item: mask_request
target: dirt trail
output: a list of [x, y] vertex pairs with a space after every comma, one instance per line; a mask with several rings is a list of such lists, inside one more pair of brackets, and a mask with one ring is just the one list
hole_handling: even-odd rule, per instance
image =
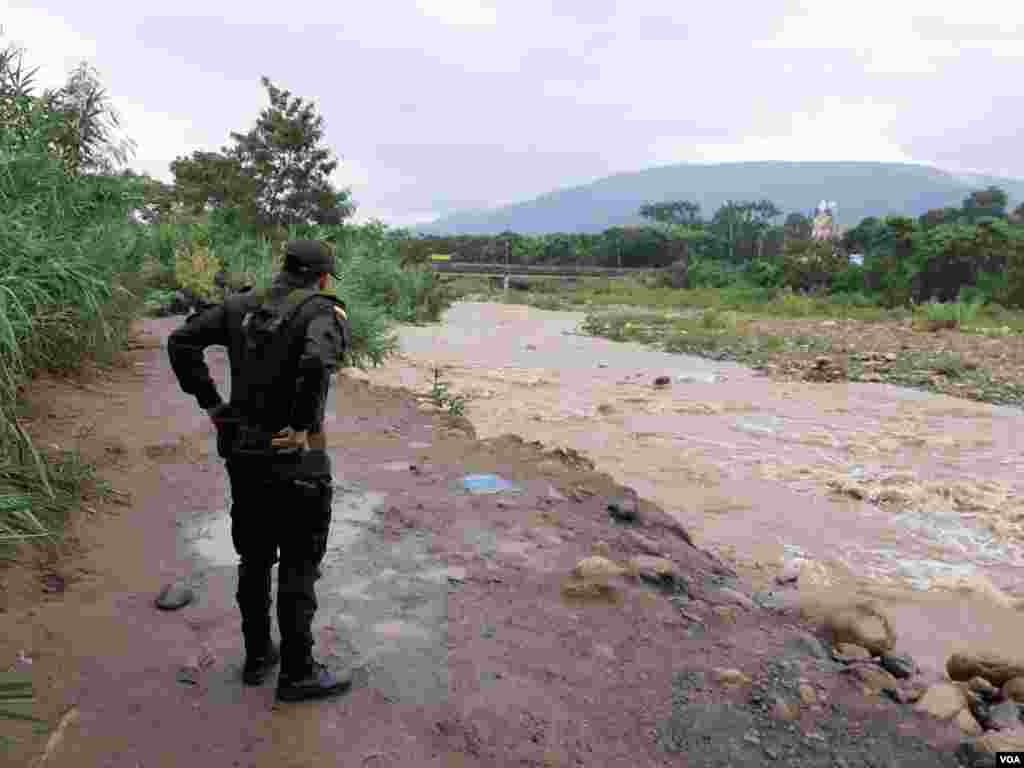
[[[129, 354], [132, 367], [92, 381], [85, 390], [42, 379], [33, 387], [31, 432], [41, 441], [78, 447], [129, 500], [76, 517], [64, 557], [45, 566], [66, 586], [47, 594], [36, 568], [8, 570], [0, 600], [0, 660], [33, 676], [47, 730], [15, 729], [20, 742], [0, 759], [4, 765], [223, 768], [227, 766], [718, 766], [775, 760], [778, 765], [832, 766], [839, 757], [848, 765], [954, 766], [950, 753], [959, 737], [953, 724], [933, 722], [881, 697], [865, 698], [788, 613], [760, 607], [742, 594], [746, 587], [715, 557], [686, 543], [673, 519], [642, 500], [640, 526], [615, 525], [605, 507], [622, 490], [609, 476], [571, 467], [516, 439], [475, 440], [462, 425], [419, 410], [410, 395], [340, 378], [329, 421], [338, 499], [315, 632], [319, 655], [357, 668], [355, 690], [337, 702], [273, 707], [272, 683], [254, 690], [240, 685], [240, 626], [234, 602], [235, 565], [225, 537], [226, 482], [205, 417], [174, 383], [162, 344], [177, 319], [143, 322], [142, 347]], [[681, 575], [672, 593], [629, 578], [571, 599], [563, 591], [569, 571], [602, 540], [613, 559], [623, 560], [652, 547], [676, 563]], [[200, 599], [179, 612], [158, 612], [151, 603], [160, 588], [175, 577], [191, 580]], [[516, 484], [516, 492], [476, 497], [460, 490], [459, 479], [471, 472], [496, 472]], [[725, 689], [715, 680], [714, 668], [740, 669], [753, 683]], [[795, 692], [801, 680], [815, 690], [814, 699], [801, 706]], [[223, 383], [225, 356], [213, 354], [210, 362]], [[796, 719], [772, 716], [777, 696]], [[637, 531], [654, 544], [638, 545]]]

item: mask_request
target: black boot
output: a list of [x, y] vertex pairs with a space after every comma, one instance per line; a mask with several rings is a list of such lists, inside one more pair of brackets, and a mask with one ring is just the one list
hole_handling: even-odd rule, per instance
[[271, 578], [270, 565], [266, 563], [251, 564], [244, 563], [239, 566], [239, 581], [237, 597], [242, 619], [242, 631], [246, 654], [243, 670], [243, 682], [248, 685], [258, 685], [262, 683], [271, 669], [280, 661], [280, 651], [271, 641], [270, 622], [270, 585]]
[[344, 693], [351, 687], [352, 679], [351, 674], [337, 675], [318, 662], [312, 661], [305, 674], [294, 675], [288, 674], [283, 671], [279, 677], [276, 695], [278, 701], [293, 702], [315, 699], [320, 699]]
[[270, 672], [280, 661], [280, 653], [276, 645], [270, 643], [265, 653], [258, 655], [247, 654], [243, 669], [243, 682], [247, 685], [255, 686], [263, 683]]

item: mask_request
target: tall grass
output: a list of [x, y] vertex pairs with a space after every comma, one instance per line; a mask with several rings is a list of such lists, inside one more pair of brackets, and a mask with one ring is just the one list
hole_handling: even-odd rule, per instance
[[[19, 419], [15, 405], [35, 370], [73, 371], [87, 359], [110, 362], [122, 346], [136, 301], [119, 276], [134, 271], [144, 253], [142, 233], [128, 214], [141, 199], [139, 188], [130, 179], [72, 174], [48, 151], [43, 131], [13, 132], [0, 127], [0, 543], [51, 534], [59, 524], [63, 511], [88, 479], [87, 473], [64, 471], [80, 467], [72, 456], [46, 457], [37, 450]], [[50, 119], [40, 113], [34, 120]]]

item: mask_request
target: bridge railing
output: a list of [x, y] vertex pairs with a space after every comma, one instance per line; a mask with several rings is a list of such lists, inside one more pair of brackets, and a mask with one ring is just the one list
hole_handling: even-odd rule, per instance
[[542, 265], [509, 265], [497, 263], [483, 263], [440, 261], [432, 261], [429, 266], [441, 273], [460, 273], [498, 275], [583, 277], [581, 276], [618, 277], [660, 271], [665, 268], [627, 268], [584, 266]]

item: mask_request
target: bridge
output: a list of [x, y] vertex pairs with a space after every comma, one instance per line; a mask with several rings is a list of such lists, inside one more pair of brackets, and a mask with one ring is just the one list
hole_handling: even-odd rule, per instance
[[597, 277], [620, 278], [632, 275], [637, 275], [661, 270], [657, 268], [624, 268], [585, 266], [547, 265], [509, 265], [497, 263], [483, 263], [440, 261], [435, 260], [430, 262], [431, 267], [440, 273], [447, 274], [510, 276], [519, 278], [544, 276], [570, 278], [589, 277]]

